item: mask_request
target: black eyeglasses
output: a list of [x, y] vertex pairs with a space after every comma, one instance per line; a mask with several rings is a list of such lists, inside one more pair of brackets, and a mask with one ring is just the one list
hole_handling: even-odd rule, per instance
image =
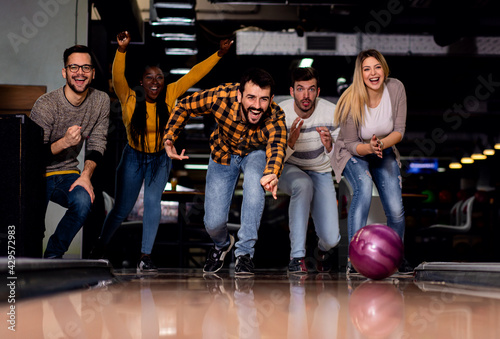
[[88, 64], [84, 65], [71, 64], [66, 66], [72, 73], [76, 73], [81, 68], [84, 73], [90, 73], [93, 68], [93, 66]]

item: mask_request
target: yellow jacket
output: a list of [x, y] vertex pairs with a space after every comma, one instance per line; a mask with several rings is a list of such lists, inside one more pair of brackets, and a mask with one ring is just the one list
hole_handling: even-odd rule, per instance
[[[125, 66], [126, 52], [122, 53], [117, 50], [115, 56], [112, 69], [112, 79], [115, 92], [121, 104], [123, 122], [126, 127], [128, 142], [131, 147], [139, 151], [150, 153], [154, 152], [156, 133], [156, 103], [145, 102], [148, 115], [147, 122], [147, 141], [148, 149], [144, 150], [140, 149], [141, 145], [134, 145], [130, 133], [130, 126], [131, 120], [136, 104], [136, 93], [129, 86], [125, 76]], [[166, 105], [172, 110], [176, 103], [177, 98], [183, 94], [205, 76], [217, 63], [222, 58], [216, 53], [196, 65], [185, 75], [177, 81], [166, 86]], [[164, 129], [165, 125], [158, 128]]]

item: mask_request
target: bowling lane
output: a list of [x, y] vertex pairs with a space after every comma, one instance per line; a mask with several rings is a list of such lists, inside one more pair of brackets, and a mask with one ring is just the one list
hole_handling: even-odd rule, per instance
[[[224, 270], [219, 275], [205, 276], [198, 270], [162, 270], [156, 275], [138, 275], [131, 271], [114, 271], [115, 279], [106, 279], [85, 288], [32, 297], [23, 297], [9, 304], [7, 299], [0, 302], [0, 311], [4, 318], [0, 330], [0, 338], [236, 338], [471, 338], [500, 338], [500, 292], [498, 288], [453, 284], [437, 281], [418, 281], [413, 278], [392, 277], [379, 281], [368, 280], [361, 277], [346, 278], [345, 274], [310, 274], [306, 276], [288, 277], [284, 271], [258, 271], [254, 278], [246, 279], [235, 278], [232, 272]], [[64, 280], [64, 273], [60, 273], [59, 278]]]

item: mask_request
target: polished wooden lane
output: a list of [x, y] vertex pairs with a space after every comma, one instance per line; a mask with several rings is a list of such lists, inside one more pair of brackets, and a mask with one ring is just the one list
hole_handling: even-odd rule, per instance
[[[156, 274], [137, 274], [133, 271], [114, 271], [112, 276], [78, 289], [34, 297], [19, 298], [14, 304], [8, 302], [8, 293], [0, 304], [0, 311], [4, 318], [0, 330], [0, 338], [232, 338], [496, 338], [500, 337], [500, 289], [496, 287], [425, 279], [420, 281], [414, 277], [392, 277], [377, 282], [358, 277], [347, 279], [344, 273], [320, 274], [313, 273], [306, 276], [289, 276], [282, 270], [258, 271], [253, 278], [236, 278], [230, 269], [223, 269], [220, 274], [204, 276], [200, 270], [175, 270], [165, 269]], [[11, 317], [14, 321], [15, 332], [9, 329]], [[59, 279], [65, 280], [63, 269], [58, 275]]]

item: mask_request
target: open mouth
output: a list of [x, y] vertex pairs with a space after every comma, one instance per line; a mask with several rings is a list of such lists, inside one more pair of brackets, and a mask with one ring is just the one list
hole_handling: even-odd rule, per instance
[[304, 100], [303, 99], [302, 104], [304, 107], [309, 107], [311, 105], [311, 101], [309, 100]]
[[160, 87], [156, 86], [151, 86], [153, 87], [149, 87], [148, 91], [149, 89], [149, 91], [152, 95], [156, 95], [159, 94], [160, 90]]
[[88, 78], [73, 78], [74, 81], [76, 85], [81, 86], [83, 86], [85, 83], [87, 79]]
[[261, 115], [263, 114], [263, 110], [261, 109], [249, 108], [248, 111], [248, 119], [252, 121], [256, 121], [260, 119]]
[[378, 83], [378, 82], [380, 79], [380, 77], [373, 77], [375, 78], [371, 78], [368, 80], [372, 83]]

